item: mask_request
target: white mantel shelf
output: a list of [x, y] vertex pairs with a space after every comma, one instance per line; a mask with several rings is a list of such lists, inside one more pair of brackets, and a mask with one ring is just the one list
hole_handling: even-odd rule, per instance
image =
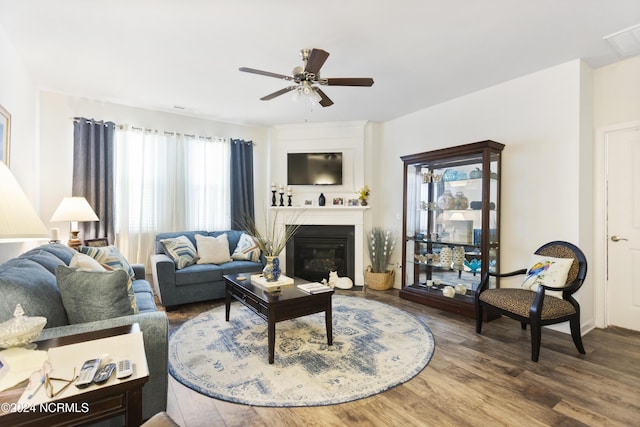
[[343, 211], [347, 210], [352, 211], [364, 211], [370, 208], [370, 206], [336, 206], [332, 205], [320, 206], [292, 206], [290, 207], [286, 206], [282, 207], [280, 206], [270, 207], [270, 209], [281, 211], [301, 211], [299, 210], [308, 211]]
[[[360, 286], [364, 285], [364, 213], [371, 207], [367, 206], [312, 206], [270, 207], [278, 216], [276, 222], [276, 226], [282, 229], [287, 225], [350, 225], [354, 226], [354, 264], [355, 269], [354, 276], [354, 284]], [[283, 271], [286, 271], [286, 257], [285, 250], [279, 257]], [[290, 211], [291, 216], [285, 214]]]

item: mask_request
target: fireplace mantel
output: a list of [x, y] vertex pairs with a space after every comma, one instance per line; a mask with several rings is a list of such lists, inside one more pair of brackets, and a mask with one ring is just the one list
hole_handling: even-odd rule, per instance
[[[360, 286], [364, 285], [364, 214], [371, 207], [367, 206], [310, 206], [308, 207], [302, 206], [292, 207], [271, 207], [270, 209], [279, 216], [277, 216], [276, 226], [282, 229], [287, 225], [350, 225], [354, 226], [354, 242], [355, 246], [354, 250], [355, 262], [355, 285]], [[282, 270], [286, 272], [286, 249], [279, 256]]]

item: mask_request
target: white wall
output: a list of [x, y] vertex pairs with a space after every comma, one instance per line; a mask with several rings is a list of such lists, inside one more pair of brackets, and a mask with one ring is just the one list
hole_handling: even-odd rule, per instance
[[[12, 116], [11, 130], [10, 169], [36, 210], [39, 211], [39, 189], [37, 177], [39, 173], [37, 134], [37, 92], [30, 76], [23, 64], [22, 60], [0, 27], [0, 72], [2, 76], [0, 80], [0, 103]], [[0, 263], [9, 259], [40, 243], [34, 241], [22, 243], [0, 243]]]
[[606, 265], [607, 261], [606, 248], [607, 244], [605, 184], [606, 180], [605, 167], [605, 153], [604, 136], [605, 132], [630, 126], [637, 126], [640, 122], [640, 55], [596, 70], [594, 74], [594, 112], [595, 134], [594, 165], [594, 201], [593, 212], [595, 225], [594, 230], [594, 267], [592, 271], [595, 283], [596, 326], [601, 327], [608, 327], [606, 300]]
[[[147, 128], [207, 136], [253, 140], [256, 144], [254, 151], [254, 177], [256, 188], [260, 188], [262, 179], [267, 173], [268, 165], [260, 160], [267, 155], [269, 138], [267, 129], [255, 128], [218, 122], [180, 115], [154, 111], [69, 96], [48, 92], [40, 92], [41, 175], [40, 185], [44, 189], [41, 201], [42, 218], [49, 227], [60, 227], [61, 241], [68, 239], [68, 228], [58, 223], [49, 223], [51, 216], [62, 198], [71, 195], [72, 185], [73, 133], [73, 117], [84, 117]], [[267, 196], [256, 189], [256, 206], [264, 203], [263, 198]]]
[[[505, 144], [502, 166], [501, 271], [509, 271], [524, 267], [530, 254], [539, 246], [551, 240], [566, 240], [574, 243], [584, 250], [587, 258], [591, 258], [591, 218], [581, 210], [592, 206], [589, 181], [583, 181], [591, 167], [592, 136], [585, 129], [592, 129], [590, 80], [591, 70], [580, 61], [575, 60], [462, 97], [397, 119], [384, 124], [378, 168], [382, 175], [380, 180], [386, 201], [378, 215], [382, 223], [398, 225], [402, 210], [402, 193], [396, 190], [402, 187], [402, 164], [400, 156], [489, 139]], [[593, 287], [589, 278], [576, 297], [581, 302], [583, 330], [587, 330], [593, 326]], [[507, 282], [502, 285], [515, 286]]]
[[595, 83], [594, 98], [594, 125], [596, 129], [607, 126], [640, 120], [640, 55], [596, 70], [594, 74]]

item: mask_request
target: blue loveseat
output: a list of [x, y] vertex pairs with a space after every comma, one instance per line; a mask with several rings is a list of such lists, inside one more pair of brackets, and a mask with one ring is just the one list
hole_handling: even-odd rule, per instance
[[236, 230], [226, 230], [224, 231], [193, 231], [161, 233], [156, 235], [155, 242], [155, 253], [151, 257], [152, 274], [155, 290], [165, 308], [169, 310], [173, 307], [182, 304], [223, 298], [225, 294], [225, 284], [223, 276], [228, 274], [253, 273], [261, 271], [266, 263], [265, 256], [261, 253], [260, 262], [237, 260], [220, 264], [194, 264], [178, 270], [173, 259], [166, 252], [161, 240], [186, 236], [197, 249], [195, 234], [211, 237], [217, 237], [226, 233], [229, 244], [229, 253], [233, 254], [243, 232]]
[[[47, 323], [37, 340], [49, 339], [113, 327], [138, 323], [143, 334], [144, 344], [150, 376], [143, 388], [143, 418], [149, 418], [159, 411], [166, 411], [168, 383], [168, 320], [165, 313], [157, 310], [150, 284], [146, 279], [143, 265], [133, 265], [135, 278], [132, 284], [139, 313], [86, 323], [70, 324], [57, 283], [55, 271], [58, 266], [68, 266], [76, 251], [62, 244], [46, 244], [33, 249], [0, 265], [0, 323], [12, 318], [17, 303], [21, 304], [27, 316], [42, 316], [47, 319]], [[114, 425], [122, 425], [122, 420], [113, 419]]]

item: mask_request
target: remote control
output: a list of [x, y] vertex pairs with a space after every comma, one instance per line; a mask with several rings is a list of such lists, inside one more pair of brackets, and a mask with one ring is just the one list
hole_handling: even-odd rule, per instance
[[125, 378], [126, 378], [132, 375], [133, 371], [131, 360], [127, 359], [118, 361], [116, 378], [120, 379]]
[[79, 388], [84, 388], [88, 386], [92, 383], [101, 361], [101, 359], [97, 358], [95, 359], [91, 359], [84, 362], [81, 369], [79, 374], [75, 382], [75, 386]]
[[116, 368], [115, 363], [109, 363], [97, 371], [94, 377], [93, 382], [99, 385], [103, 384], [109, 379]]

